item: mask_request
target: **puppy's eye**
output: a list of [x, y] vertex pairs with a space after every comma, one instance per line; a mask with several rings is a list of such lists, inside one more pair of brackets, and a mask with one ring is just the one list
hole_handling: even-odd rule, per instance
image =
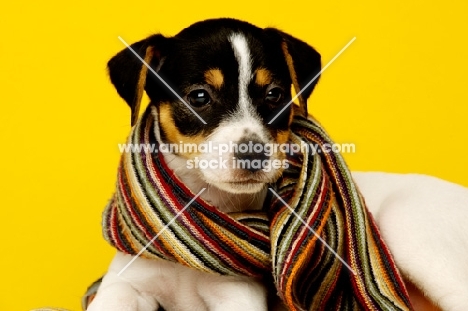
[[281, 103], [281, 102], [283, 99], [283, 91], [279, 87], [275, 87], [268, 91], [265, 97], [265, 101], [266, 101], [271, 104], [276, 104]]
[[190, 104], [195, 107], [201, 107], [206, 105], [210, 103], [211, 99], [207, 91], [202, 89], [198, 89], [200, 90], [195, 90], [189, 93], [187, 97]]

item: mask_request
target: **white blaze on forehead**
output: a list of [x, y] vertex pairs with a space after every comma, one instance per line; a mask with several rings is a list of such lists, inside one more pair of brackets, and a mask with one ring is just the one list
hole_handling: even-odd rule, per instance
[[237, 33], [233, 33], [229, 38], [234, 51], [235, 56], [239, 66], [239, 104], [240, 110], [244, 113], [250, 112], [251, 101], [249, 97], [248, 90], [248, 86], [252, 78], [252, 71], [251, 67], [252, 65], [251, 56], [248, 45], [247, 40], [243, 34]]
[[232, 33], [229, 37], [229, 41], [233, 49], [238, 65], [239, 82], [238, 83], [239, 93], [238, 108], [231, 117], [224, 122], [217, 132], [220, 137], [227, 138], [233, 141], [237, 142], [247, 133], [251, 134], [256, 132], [262, 141], [267, 142], [270, 136], [267, 132], [265, 126], [259, 116], [253, 104], [248, 92], [248, 87], [252, 79], [252, 58], [247, 39], [243, 33]]

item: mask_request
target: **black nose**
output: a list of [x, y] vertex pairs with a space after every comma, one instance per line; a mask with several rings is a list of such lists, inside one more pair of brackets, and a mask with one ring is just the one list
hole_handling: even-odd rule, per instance
[[234, 155], [236, 159], [237, 168], [247, 170], [251, 172], [255, 172], [263, 169], [267, 167], [268, 163], [269, 156], [266, 155], [265, 144], [257, 140], [242, 140], [238, 142], [236, 151], [234, 149]]

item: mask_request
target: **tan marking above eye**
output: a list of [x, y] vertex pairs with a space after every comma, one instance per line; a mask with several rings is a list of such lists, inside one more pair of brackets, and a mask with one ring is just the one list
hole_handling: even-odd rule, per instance
[[[168, 103], [161, 103], [159, 107], [159, 123], [162, 130], [169, 144], [175, 144], [180, 146], [180, 144], [196, 144], [198, 145], [203, 142], [207, 138], [202, 134], [198, 134], [193, 136], [189, 136], [182, 134], [176, 126], [172, 114], [171, 105]], [[182, 152], [177, 153], [187, 158], [192, 158], [200, 154], [197, 147], [193, 152], [186, 153]]]
[[271, 72], [266, 69], [262, 68], [261, 68], [256, 71], [255, 82], [256, 84], [260, 86], [264, 86], [270, 84], [272, 81], [272, 76]]
[[216, 69], [211, 69], [206, 71], [204, 74], [205, 79], [207, 83], [208, 84], [212, 85], [214, 88], [219, 89], [220, 89], [224, 82], [224, 77], [220, 69], [214, 68]]

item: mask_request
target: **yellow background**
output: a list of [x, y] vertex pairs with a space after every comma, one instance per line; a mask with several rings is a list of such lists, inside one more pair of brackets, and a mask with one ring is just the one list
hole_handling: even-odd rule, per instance
[[123, 47], [117, 35], [131, 43], [156, 32], [172, 35], [195, 21], [225, 16], [243, 19], [263, 27], [275, 26], [306, 41], [318, 49], [327, 63], [353, 36], [358, 38], [325, 73], [310, 101], [310, 110], [324, 124], [336, 141], [356, 143], [357, 153], [345, 156], [352, 169], [426, 173], [468, 186], [467, 141], [467, 1], [431, 1], [250, 1], [238, 0], [230, 2], [214, 1], [55, 1], [40, 1], [3, 1], [0, 5], [0, 153], [1, 194], [0, 257], [0, 310], [25, 310], [48, 305], [80, 310], [79, 300], [87, 286], [104, 272], [115, 251], [101, 238], [101, 213], [113, 190], [119, 153], [116, 143], [123, 142], [129, 130], [130, 112], [108, 81], [105, 66], [108, 59]]

